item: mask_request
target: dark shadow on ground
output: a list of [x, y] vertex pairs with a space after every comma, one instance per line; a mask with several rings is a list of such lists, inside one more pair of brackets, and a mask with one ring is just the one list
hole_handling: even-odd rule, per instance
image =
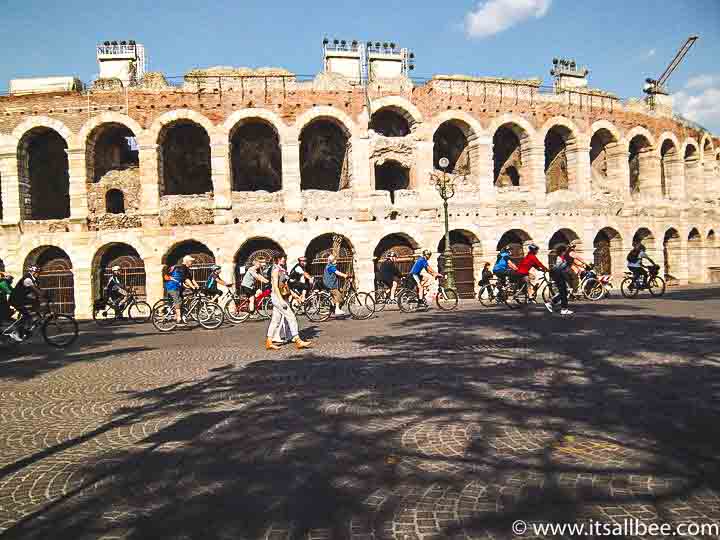
[[[127, 396], [139, 405], [119, 411], [103, 430], [132, 425], [154, 425], [155, 419], [172, 419], [157, 431], [101, 458], [76, 464], [82, 479], [59, 498], [8, 530], [7, 538], [95, 538], [122, 534], [131, 539], [192, 538], [305, 538], [311, 533], [328, 538], [511, 537], [510, 526], [515, 519], [561, 521], [595, 519], [606, 522], [636, 515], [647, 521], [680, 521], [689, 507], [696, 515], [718, 517], [720, 416], [717, 323], [705, 320], [654, 315], [639, 309], [628, 315], [611, 303], [584, 305], [582, 312], [572, 319], [544, 316], [539, 311], [496, 314], [485, 309], [411, 316], [387, 328], [387, 334], [358, 339], [366, 354], [340, 358], [313, 353], [284, 360], [256, 361], [241, 369], [223, 365], [201, 380], [183, 382]], [[487, 340], [472, 331], [481, 324], [499, 337]], [[83, 444], [95, 436], [91, 432], [64, 445]], [[398, 339], [398, 328], [413, 327], [414, 335]], [[47, 459], [51, 449], [26, 460]], [[18, 465], [0, 471], [0, 481]]]

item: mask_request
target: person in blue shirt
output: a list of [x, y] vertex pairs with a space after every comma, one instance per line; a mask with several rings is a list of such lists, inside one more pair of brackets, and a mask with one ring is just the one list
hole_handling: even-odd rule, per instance
[[498, 278], [499, 281], [503, 286], [506, 282], [506, 278], [512, 275], [512, 271], [517, 271], [517, 266], [512, 262], [511, 257], [510, 246], [501, 247], [500, 253], [499, 251], [496, 262], [493, 268], [493, 272]]
[[323, 280], [324, 286], [328, 288], [332, 296], [335, 306], [334, 314], [337, 316], [346, 314], [339, 308], [342, 302], [342, 296], [340, 289], [339, 281], [338, 277], [348, 278], [352, 275], [341, 272], [337, 268], [335, 255], [330, 254], [328, 257], [328, 261], [324, 271]]
[[430, 266], [428, 262], [433, 253], [428, 249], [424, 249], [421, 256], [415, 262], [411, 270], [411, 275], [415, 281], [418, 288], [418, 295], [421, 300], [424, 300], [426, 294], [430, 287], [430, 280], [428, 274], [434, 277], [443, 277], [443, 275], [438, 273]]
[[193, 289], [197, 290], [199, 287], [192, 277], [190, 272], [190, 268], [195, 260], [192, 256], [187, 255], [182, 258], [182, 263], [174, 266], [170, 269], [169, 275], [170, 279], [166, 283], [166, 290], [172, 301], [178, 326], [184, 326], [181, 315], [182, 293], [185, 288]]

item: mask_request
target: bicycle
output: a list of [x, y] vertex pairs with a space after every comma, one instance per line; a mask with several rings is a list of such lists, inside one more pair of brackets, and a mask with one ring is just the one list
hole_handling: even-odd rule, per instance
[[[192, 290], [184, 294], [181, 305], [181, 320], [188, 326], [193, 328], [199, 325], [206, 329], [218, 329], [224, 321], [224, 311], [217, 302], [208, 298], [199, 290]], [[172, 299], [164, 298], [155, 303], [152, 310], [152, 323], [160, 332], [168, 332], [174, 330], [178, 324], [175, 318], [175, 312]]]
[[109, 299], [103, 298], [96, 301], [93, 306], [93, 319], [98, 325], [103, 326], [111, 323], [116, 320], [124, 318], [123, 313], [127, 310], [128, 319], [133, 322], [138, 323], [148, 322], [152, 315], [152, 307], [145, 301], [138, 300], [134, 289], [128, 289], [128, 295], [118, 304], [111, 303]]
[[376, 312], [382, 312], [387, 305], [393, 305], [397, 304], [397, 300], [402, 293], [406, 290], [405, 283], [407, 276], [404, 276], [400, 278], [398, 286], [395, 293], [395, 297], [393, 299], [390, 295], [391, 288], [389, 287], [383, 282], [375, 281], [374, 299]]
[[[347, 307], [350, 317], [356, 320], [365, 320], [370, 318], [375, 312], [375, 302], [372, 295], [364, 292], [357, 292], [351, 275], [349, 275], [345, 282], [341, 291], [342, 299], [338, 308]], [[323, 322], [329, 319], [334, 310], [334, 304], [332, 296], [327, 290], [321, 290], [307, 298], [303, 304], [304, 311], [309, 320], [316, 322]]]
[[647, 267], [648, 272], [648, 276], [641, 276], [636, 278], [632, 272], [625, 272], [626, 276], [621, 283], [620, 287], [622, 295], [626, 298], [632, 298], [636, 297], [639, 291], [647, 289], [652, 297], [658, 297], [663, 295], [666, 288], [666, 284], [663, 278], [658, 275], [660, 268], [658, 265]]
[[[425, 298], [420, 298], [417, 289], [414, 287], [405, 290], [402, 294], [398, 296], [398, 305], [403, 312], [407, 313], [428, 310], [429, 306]], [[445, 287], [439, 276], [435, 276], [438, 281], [438, 291], [435, 297], [435, 302], [438, 308], [444, 311], [451, 311], [457, 308], [459, 301], [459, 295], [455, 289]]]
[[[246, 321], [253, 313], [249, 309], [251, 298], [244, 294], [239, 294], [234, 291], [229, 290], [222, 295], [219, 302], [223, 308], [224, 314], [232, 323], [240, 323]], [[270, 298], [271, 288], [265, 288], [259, 296], [252, 297], [254, 302], [254, 313], [265, 319], [270, 319], [272, 312], [272, 303]]]
[[484, 284], [478, 281], [479, 288], [477, 297], [479, 302], [485, 307], [489, 307], [493, 305], [497, 305], [498, 301], [499, 290], [501, 286], [497, 279], [494, 278]]
[[0, 333], [0, 341], [9, 345], [19, 344], [9, 335], [16, 332], [25, 343], [33, 337], [36, 330], [40, 327], [41, 334], [46, 344], [56, 348], [67, 348], [75, 342], [79, 334], [78, 324], [74, 317], [64, 314], [57, 314], [48, 308], [43, 314], [37, 312], [31, 315], [30, 321], [26, 316], [21, 315]]

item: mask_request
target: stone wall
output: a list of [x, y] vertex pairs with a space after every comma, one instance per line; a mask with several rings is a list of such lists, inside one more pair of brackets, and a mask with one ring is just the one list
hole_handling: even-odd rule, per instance
[[[140, 172], [138, 166], [122, 170], [113, 170], [108, 172], [97, 182], [88, 184], [87, 188], [88, 206], [88, 226], [90, 230], [106, 230], [137, 227], [142, 225], [140, 214], [141, 204], [141, 191]], [[125, 210], [124, 214], [113, 214], [107, 213], [106, 204], [106, 193], [112, 189], [122, 191]]]

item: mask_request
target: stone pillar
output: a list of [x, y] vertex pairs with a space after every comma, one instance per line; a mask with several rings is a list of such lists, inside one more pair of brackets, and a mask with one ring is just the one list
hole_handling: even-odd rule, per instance
[[75, 317], [78, 319], [88, 319], [92, 318], [93, 293], [92, 284], [92, 269], [90, 264], [86, 261], [81, 261], [78, 265], [77, 260], [73, 267], [74, 298], [75, 300]]
[[[689, 264], [688, 243], [686, 235], [681, 235], [677, 242], [679, 245], [679, 255], [677, 259], [679, 262], [678, 267], [675, 271], [680, 285], [689, 283]], [[695, 265], [698, 261], [693, 261]]]
[[483, 199], [494, 199], [496, 194], [494, 182], [493, 144], [492, 137], [486, 136], [475, 138], [470, 147], [470, 152], [471, 174], [479, 192]]
[[229, 155], [229, 147], [228, 143], [224, 138], [216, 139], [211, 140], [211, 173], [213, 189], [214, 213], [214, 220], [215, 224], [227, 224], [232, 222], [232, 180], [230, 172]]
[[2, 224], [19, 224], [22, 220], [22, 209], [20, 205], [20, 201], [17, 154], [13, 148], [5, 147], [0, 149], [0, 173], [2, 205]]
[[374, 267], [373, 262], [374, 248], [368, 240], [355, 243], [354, 247], [355, 251], [354, 270], [356, 277], [356, 285], [359, 291], [369, 292], [374, 290]]
[[141, 211], [143, 224], [148, 223], [153, 226], [158, 226], [158, 217], [160, 205], [160, 196], [159, 157], [158, 152], [159, 148], [157, 144], [141, 144], [139, 147], [139, 162], [141, 189]]
[[87, 199], [87, 182], [86, 180], [87, 172], [84, 148], [71, 148], [67, 150], [69, 170], [70, 219], [75, 224], [74, 228], [82, 229], [87, 227], [88, 208]]
[[642, 199], [657, 199], [662, 197], [661, 186], [661, 175], [659, 158], [653, 149], [648, 148], [640, 153], [639, 157], [640, 165], [640, 194]]
[[282, 187], [284, 195], [285, 208], [289, 213], [301, 212], [302, 208], [301, 182], [299, 144], [298, 139], [281, 143], [282, 177]]
[[683, 161], [680, 157], [674, 157], [666, 160], [666, 188], [669, 198], [676, 200], [681, 200], [686, 199], [686, 181], [684, 172]]
[[696, 155], [684, 161], [685, 183], [686, 195], [687, 199], [702, 198], [704, 195], [704, 187], [702, 179], [702, 174], [700, 162]]
[[144, 259], [146, 278], [146, 289], [147, 301], [151, 306], [160, 299], [164, 297], [164, 285], [162, 277], [162, 264], [159, 256], [152, 256], [154, 257]]
[[615, 164], [617, 168], [617, 187], [618, 191], [624, 200], [630, 200], [631, 197], [630, 184], [629, 152], [627, 148], [619, 145], [615, 152]]
[[351, 140], [351, 146], [352, 150], [351, 163], [353, 173], [351, 187], [354, 193], [359, 194], [368, 194], [372, 191], [374, 191], [374, 187], [372, 183], [372, 175], [370, 169], [370, 148], [369, 139], [366, 135], [365, 137], [353, 137]]
[[589, 146], [584, 144], [576, 143], [566, 150], [569, 172], [569, 190], [574, 193], [580, 196], [588, 196], [591, 192], [591, 167], [589, 150]]
[[[545, 151], [543, 143], [533, 143], [523, 154], [523, 168], [525, 172], [525, 176], [529, 180], [528, 187], [535, 196], [538, 201], [544, 200], [546, 193], [546, 181], [544, 168], [545, 160]], [[527, 155], [527, 163], [524, 162]]]
[[435, 194], [435, 189], [431, 177], [433, 170], [433, 157], [434, 141], [418, 141], [416, 144], [416, 188], [421, 194], [423, 199]]

